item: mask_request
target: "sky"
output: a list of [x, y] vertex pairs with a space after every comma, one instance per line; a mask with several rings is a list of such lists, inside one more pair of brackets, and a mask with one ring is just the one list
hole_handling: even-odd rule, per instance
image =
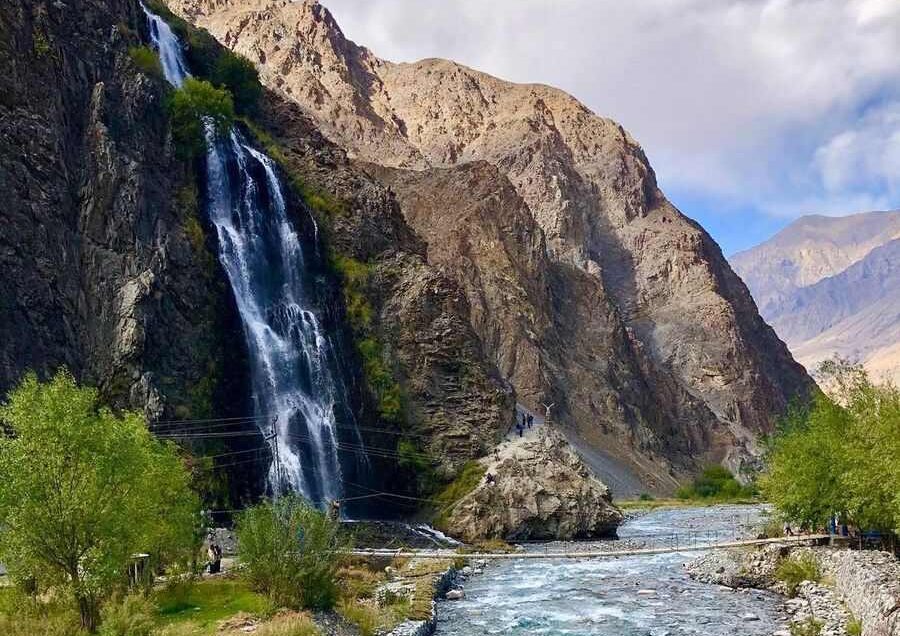
[[548, 83], [574, 95], [595, 112], [618, 121], [642, 144], [668, 197], [686, 214], [702, 223], [729, 255], [763, 241], [795, 218], [810, 213], [836, 215], [900, 207], [900, 0], [323, 0], [349, 38], [394, 62], [443, 56], [511, 81]]

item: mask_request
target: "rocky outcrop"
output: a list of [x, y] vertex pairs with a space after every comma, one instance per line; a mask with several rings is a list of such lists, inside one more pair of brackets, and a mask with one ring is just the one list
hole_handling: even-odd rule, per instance
[[463, 539], [500, 538], [513, 541], [535, 539], [578, 539], [613, 536], [624, 515], [612, 504], [609, 489], [595, 477], [562, 436], [545, 426], [527, 438], [515, 438], [499, 447], [495, 455], [482, 461], [486, 466], [486, 478], [447, 513], [447, 528], [450, 533]]
[[[382, 167], [371, 172], [397, 189], [403, 215], [428, 244], [428, 258], [467, 291], [475, 328], [489, 354], [529, 408], [555, 402], [558, 422], [577, 444], [604, 449], [627, 464], [651, 490], [671, 490], [677, 478], [706, 462], [723, 461], [737, 469], [756, 452], [754, 436], [770, 430], [773, 419], [794, 395], [810, 389], [810, 379], [758, 315], [749, 294], [707, 234], [664, 199], [641, 147], [617, 123], [598, 117], [569, 95], [545, 86], [512, 84], [443, 59], [393, 65], [346, 39], [326, 9], [316, 2], [275, 0], [172, 0], [170, 6], [258, 64], [264, 84], [298, 107], [354, 160]], [[484, 228], [451, 227], [444, 215], [484, 223]], [[461, 259], [450, 261], [451, 246], [464, 250]]]

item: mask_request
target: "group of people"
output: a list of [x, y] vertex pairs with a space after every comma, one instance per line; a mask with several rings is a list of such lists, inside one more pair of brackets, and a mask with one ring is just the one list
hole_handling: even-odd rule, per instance
[[515, 428], [519, 437], [523, 437], [525, 430], [533, 428], [534, 418], [532, 414], [523, 412], [520, 419], [518, 412], [516, 416]]

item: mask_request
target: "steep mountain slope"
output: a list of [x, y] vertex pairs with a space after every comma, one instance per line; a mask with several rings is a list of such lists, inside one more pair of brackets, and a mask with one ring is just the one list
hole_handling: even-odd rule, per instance
[[[900, 236], [900, 211], [856, 214], [842, 217], [831, 217], [812, 215], [802, 217], [760, 245], [733, 255], [730, 260], [735, 270], [743, 279], [751, 290], [763, 316], [767, 320], [779, 310], [780, 303], [800, 288], [812, 285], [823, 279], [841, 272], [864, 257], [875, 248]], [[788, 336], [779, 330], [781, 337]]]
[[837, 218], [814, 216], [802, 218], [762, 245], [736, 255], [733, 260], [736, 268], [745, 278], [763, 307], [762, 313], [790, 347], [796, 357], [809, 368], [836, 354], [861, 362], [877, 376], [900, 378], [900, 233], [900, 211], [867, 213]]
[[792, 396], [809, 388], [809, 378], [759, 316], [749, 294], [708, 235], [667, 202], [640, 147], [617, 123], [596, 116], [569, 95], [545, 86], [511, 84], [442, 59], [400, 65], [384, 61], [346, 39], [326, 9], [314, 1], [259, 0], [171, 0], [171, 8], [258, 64], [264, 84], [299, 106], [331, 140], [397, 190], [403, 215], [428, 244], [428, 260], [465, 288], [482, 343], [528, 406], [554, 403], [553, 418], [582, 442], [628, 459], [644, 481], [659, 488], [672, 487], [671, 475], [692, 471], [700, 462], [725, 460], [737, 468], [759, 432], [769, 430], [773, 418]]

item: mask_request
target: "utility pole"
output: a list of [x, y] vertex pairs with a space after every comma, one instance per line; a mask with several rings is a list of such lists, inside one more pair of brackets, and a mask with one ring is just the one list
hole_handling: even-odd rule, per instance
[[282, 468], [280, 459], [279, 442], [277, 431], [277, 418], [273, 418], [271, 431], [270, 435], [266, 436], [264, 440], [272, 442], [274, 459], [275, 477], [274, 495], [276, 498], [280, 496], [283, 485], [283, 481]]

